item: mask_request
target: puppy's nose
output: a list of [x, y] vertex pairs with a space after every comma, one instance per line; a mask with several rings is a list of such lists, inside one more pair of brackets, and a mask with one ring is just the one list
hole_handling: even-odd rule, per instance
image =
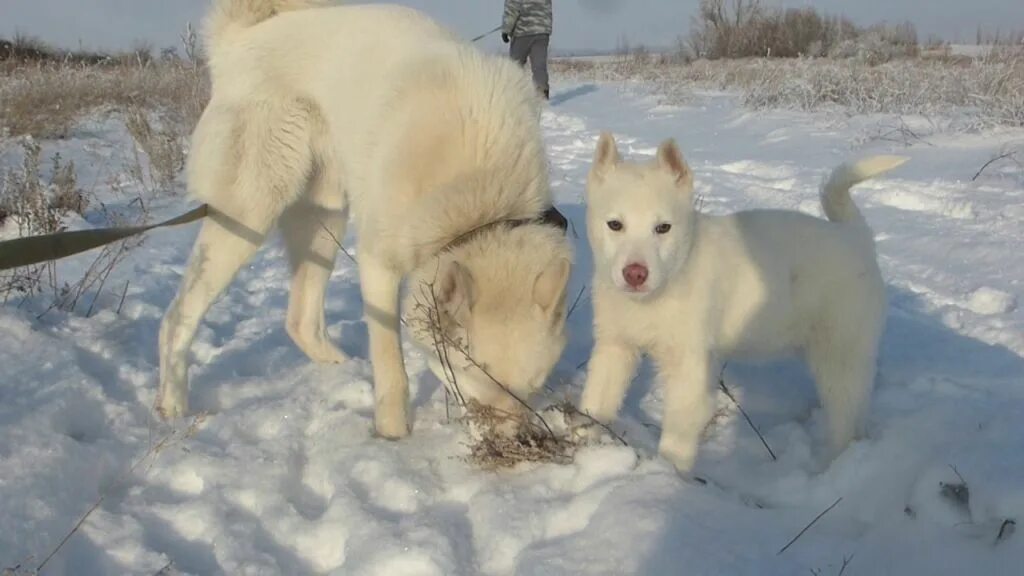
[[642, 264], [633, 263], [626, 266], [623, 270], [623, 276], [628, 285], [633, 288], [640, 288], [645, 282], [648, 276], [648, 268]]

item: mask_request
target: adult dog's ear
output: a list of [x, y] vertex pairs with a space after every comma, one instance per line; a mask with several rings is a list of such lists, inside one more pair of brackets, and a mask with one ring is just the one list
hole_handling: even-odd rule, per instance
[[618, 151], [616, 142], [613, 136], [610, 132], [605, 131], [601, 133], [597, 144], [590, 172], [592, 178], [601, 179], [621, 161], [621, 157]]
[[474, 302], [474, 281], [468, 270], [454, 259], [441, 264], [434, 291], [438, 308], [461, 324], [471, 315]]
[[557, 258], [540, 273], [535, 280], [533, 288], [533, 300], [540, 310], [551, 317], [555, 317], [561, 314], [564, 308], [567, 285], [571, 269], [570, 261], [565, 258]]
[[657, 162], [660, 168], [670, 173], [674, 178], [677, 185], [692, 191], [693, 179], [692, 171], [684, 159], [674, 139], [670, 138], [662, 142], [657, 151]]

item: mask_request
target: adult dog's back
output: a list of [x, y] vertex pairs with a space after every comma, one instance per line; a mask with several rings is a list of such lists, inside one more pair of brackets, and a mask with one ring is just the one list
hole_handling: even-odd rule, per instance
[[[398, 288], [400, 280], [467, 232], [502, 221], [537, 217], [551, 202], [538, 120], [539, 103], [527, 73], [506, 59], [484, 55], [418, 12], [394, 6], [318, 7], [323, 3], [304, 0], [217, 0], [205, 27], [213, 94], [194, 134], [188, 172], [191, 193], [211, 206], [211, 218], [203, 227], [178, 297], [168, 312], [161, 333], [161, 389], [157, 407], [166, 417], [181, 414], [187, 407], [186, 353], [201, 316], [279, 220], [295, 275], [286, 326], [294, 341], [315, 361], [342, 362], [346, 356], [325, 338], [323, 311], [324, 290], [349, 213], [358, 226], [360, 271], [378, 399], [377, 430], [385, 436], [404, 436], [407, 383], [398, 340]], [[538, 242], [529, 255], [492, 241], [488, 260], [524, 277], [516, 279], [549, 316], [555, 312], [567, 278], [568, 242], [532, 224], [523, 228]], [[457, 265], [440, 271], [439, 285], [453, 286], [437, 303], [469, 291], [473, 270]], [[561, 322], [538, 317], [535, 338], [560, 350]], [[533, 381], [548, 367], [526, 366], [521, 379]], [[475, 297], [487, 297], [477, 285]]]
[[[204, 165], [207, 161], [232, 169], [232, 160], [219, 158], [230, 148], [217, 138], [203, 139], [204, 131], [225, 133], [223, 122], [254, 124], [253, 118], [278, 108], [279, 139], [289, 141], [287, 161], [321, 165], [343, 179], [358, 225], [373, 225], [374, 200], [366, 198], [371, 188], [396, 197], [387, 202], [390, 220], [396, 206], [415, 208], [421, 222], [442, 228], [426, 233], [435, 236], [427, 252], [451, 234], [443, 220], [454, 219], [456, 227], [463, 227], [467, 216], [478, 225], [504, 217], [524, 217], [538, 212], [549, 202], [542, 143], [536, 125], [539, 111], [530, 80], [518, 66], [504, 58], [489, 57], [457, 41], [448, 31], [414, 10], [396, 6], [344, 6], [306, 10], [297, 9], [324, 4], [314, 0], [220, 0], [206, 27], [213, 87], [212, 114], [205, 115], [195, 145], [210, 143], [211, 152], [192, 155], [198, 163], [192, 193], [213, 205], [231, 201], [225, 186], [202, 186], [202, 175], [221, 170]], [[468, 213], [424, 218], [416, 199], [458, 185], [466, 188], [462, 204]], [[478, 198], [479, 183], [462, 183], [470, 177], [501, 185]], [[249, 204], [252, 194], [244, 189], [242, 203]], [[304, 146], [290, 141], [301, 134]], [[471, 174], [475, 168], [490, 174]]]

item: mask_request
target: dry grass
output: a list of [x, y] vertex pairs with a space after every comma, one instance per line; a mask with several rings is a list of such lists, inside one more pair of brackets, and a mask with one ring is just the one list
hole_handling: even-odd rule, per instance
[[[62, 52], [22, 37], [12, 42], [0, 42], [0, 142], [23, 142], [22, 166], [4, 171], [0, 202], [0, 226], [17, 236], [48, 234], [65, 229], [68, 216], [83, 216], [91, 209], [91, 220], [101, 219], [103, 225], [137, 224], [147, 219], [145, 203], [139, 199], [140, 213], [129, 218], [109, 212], [104, 205], [78, 187], [74, 164], [53, 155], [51, 170], [43, 170], [39, 141], [68, 138], [82, 122], [108, 116], [123, 120], [135, 144], [129, 156], [134, 161], [125, 167], [129, 178], [151, 195], [171, 190], [185, 163], [187, 140], [209, 98], [209, 82], [198, 52], [195, 32], [189, 29], [183, 37], [187, 61], [167, 53], [157, 60], [146, 47], [119, 56]], [[59, 278], [55, 262], [0, 273], [0, 302], [50, 291], [54, 308], [74, 310], [88, 291], [101, 291], [112, 270], [140, 240], [134, 238], [101, 249], [82, 277], [72, 281]], [[87, 311], [91, 314], [95, 298]], [[116, 192], [120, 185], [110, 184]]]
[[760, 0], [701, 0], [696, 14], [693, 19], [686, 49], [691, 56], [711, 59], [752, 57], [845, 56], [869, 57], [878, 63], [895, 57], [918, 54], [917, 34], [912, 24], [891, 25], [881, 24], [868, 28], [859, 27], [846, 17], [828, 16], [811, 7], [789, 8], [770, 6]]
[[1024, 53], [1009, 49], [968, 63], [937, 58], [918, 58], [900, 59], [878, 65], [851, 59], [750, 59], [683, 62], [678, 59], [628, 56], [605, 62], [562, 60], [553, 63], [554, 73], [564, 79], [583, 81], [640, 81], [653, 85], [657, 91], [671, 98], [684, 99], [696, 88], [740, 91], [746, 105], [755, 109], [775, 108], [809, 110], [839, 106], [859, 115], [873, 113], [966, 116], [971, 129], [992, 126], [1024, 126]]
[[208, 99], [208, 83], [202, 69], [185, 62], [176, 60], [138, 65], [100, 66], [55, 64], [46, 62], [23, 65], [0, 63], [0, 133], [9, 136], [29, 135], [42, 139], [66, 138], [77, 123], [94, 113], [124, 111], [139, 108], [158, 112], [191, 131]]
[[[131, 176], [151, 193], [158, 190], [169, 190], [185, 165], [186, 159], [185, 145], [189, 134], [189, 122], [163, 114], [152, 114], [146, 109], [139, 106], [132, 106], [125, 111], [124, 116], [126, 126], [136, 145], [133, 156], [135, 162], [130, 168]], [[139, 155], [139, 150], [145, 155], [146, 162]]]

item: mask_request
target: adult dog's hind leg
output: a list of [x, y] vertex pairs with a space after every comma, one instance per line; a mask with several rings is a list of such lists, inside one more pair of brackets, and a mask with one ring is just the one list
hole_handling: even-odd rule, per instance
[[260, 246], [271, 223], [264, 221], [245, 226], [246, 233], [240, 233], [235, 229], [244, 226], [221, 214], [211, 214], [201, 229], [177, 296], [164, 316], [159, 336], [160, 356], [160, 386], [156, 402], [156, 411], [165, 420], [184, 416], [188, 410], [188, 353], [195, 333], [202, 318], [210, 306], [231, 281], [237, 272]]
[[205, 112], [196, 131], [189, 173], [189, 183], [196, 196], [209, 201], [210, 213], [199, 234], [178, 294], [165, 315], [160, 332], [160, 384], [155, 405], [156, 412], [164, 419], [179, 417], [188, 412], [188, 351], [197, 328], [209, 307], [232, 280], [240, 268], [263, 243], [268, 231], [281, 213], [302, 191], [313, 163], [309, 140], [316, 114], [307, 104], [296, 102], [261, 102], [238, 108], [212, 108]]
[[325, 293], [346, 228], [347, 214], [340, 182], [329, 172], [320, 172], [310, 188], [309, 197], [289, 207], [282, 216], [280, 222], [293, 272], [286, 327], [294, 343], [314, 362], [329, 363], [343, 363], [349, 358], [327, 337], [324, 310]]

